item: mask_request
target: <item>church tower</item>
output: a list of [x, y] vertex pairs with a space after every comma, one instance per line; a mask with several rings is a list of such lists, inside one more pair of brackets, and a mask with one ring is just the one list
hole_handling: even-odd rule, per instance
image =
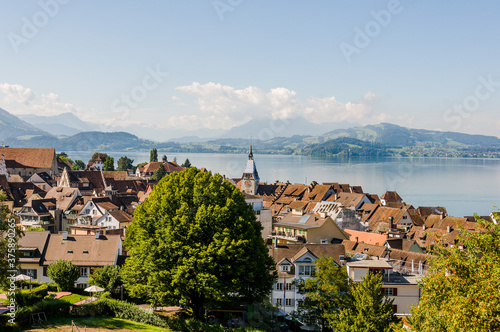
[[7, 170], [6, 163], [3, 153], [0, 160], [0, 175], [5, 175], [5, 176], [8, 181], [9, 177], [9, 174]]
[[250, 145], [250, 150], [248, 158], [241, 182], [241, 190], [248, 194], [255, 195], [257, 191], [260, 179], [256, 167], [255, 162], [253, 159], [252, 145]]

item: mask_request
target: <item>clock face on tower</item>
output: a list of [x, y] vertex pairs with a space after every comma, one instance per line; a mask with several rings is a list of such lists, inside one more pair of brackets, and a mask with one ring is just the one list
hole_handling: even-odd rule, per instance
[[246, 187], [250, 187], [251, 186], [251, 182], [247, 180], [246, 182], [245, 180], [245, 185]]

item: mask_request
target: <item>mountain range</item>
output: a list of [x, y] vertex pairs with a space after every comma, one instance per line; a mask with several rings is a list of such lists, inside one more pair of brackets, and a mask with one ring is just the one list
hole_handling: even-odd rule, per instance
[[255, 119], [215, 137], [202, 139], [196, 136], [185, 137], [164, 142], [159, 142], [141, 138], [125, 131], [107, 132], [89, 130], [97, 126], [82, 121], [72, 114], [68, 113], [50, 117], [31, 115], [22, 117], [25, 121], [0, 108], [0, 139], [5, 144], [18, 147], [52, 147], [59, 151], [119, 151], [148, 150], [155, 147], [166, 152], [204, 152], [237, 153], [246, 152], [251, 137], [256, 150], [263, 153], [300, 154], [324, 156], [339, 154], [362, 155], [434, 155], [477, 156], [482, 156], [492, 151], [495, 156], [500, 156], [500, 139], [494, 136], [472, 135], [454, 132], [445, 132], [407, 128], [388, 123], [347, 128], [337, 128], [353, 125], [349, 123], [334, 123], [314, 124], [303, 118], [281, 120]]

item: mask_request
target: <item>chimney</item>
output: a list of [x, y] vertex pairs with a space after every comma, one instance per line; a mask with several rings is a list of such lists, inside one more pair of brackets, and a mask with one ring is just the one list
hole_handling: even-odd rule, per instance
[[67, 240], [68, 234], [68, 232], [67, 231], [63, 231], [62, 234], [62, 240]]
[[394, 219], [393, 217], [389, 217], [389, 227], [391, 231], [394, 227]]
[[447, 228], [447, 233], [451, 233], [452, 229], [450, 225], [448, 225]]
[[424, 228], [422, 228], [425, 232], [426, 228], [426, 225], [424, 223], [422, 227]]
[[100, 237], [101, 233], [101, 231], [95, 231], [95, 238], [97, 241]]

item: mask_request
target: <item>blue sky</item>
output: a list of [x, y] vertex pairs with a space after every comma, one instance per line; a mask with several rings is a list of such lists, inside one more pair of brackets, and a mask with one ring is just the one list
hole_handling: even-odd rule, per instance
[[259, 117], [285, 118], [303, 116], [315, 123], [347, 121], [363, 124], [389, 122], [416, 128], [444, 130], [500, 136], [500, 45], [498, 36], [500, 3], [493, 1], [422, 2], [418, 1], [264, 1], [252, 0], [178, 1], [85, 1], [53, 0], [27, 1], [5, 0], [0, 3], [0, 107], [14, 114], [36, 113], [48, 116], [70, 111], [84, 120], [96, 123], [96, 128], [124, 128], [141, 136], [161, 140], [187, 129], [193, 134], [214, 133]]

